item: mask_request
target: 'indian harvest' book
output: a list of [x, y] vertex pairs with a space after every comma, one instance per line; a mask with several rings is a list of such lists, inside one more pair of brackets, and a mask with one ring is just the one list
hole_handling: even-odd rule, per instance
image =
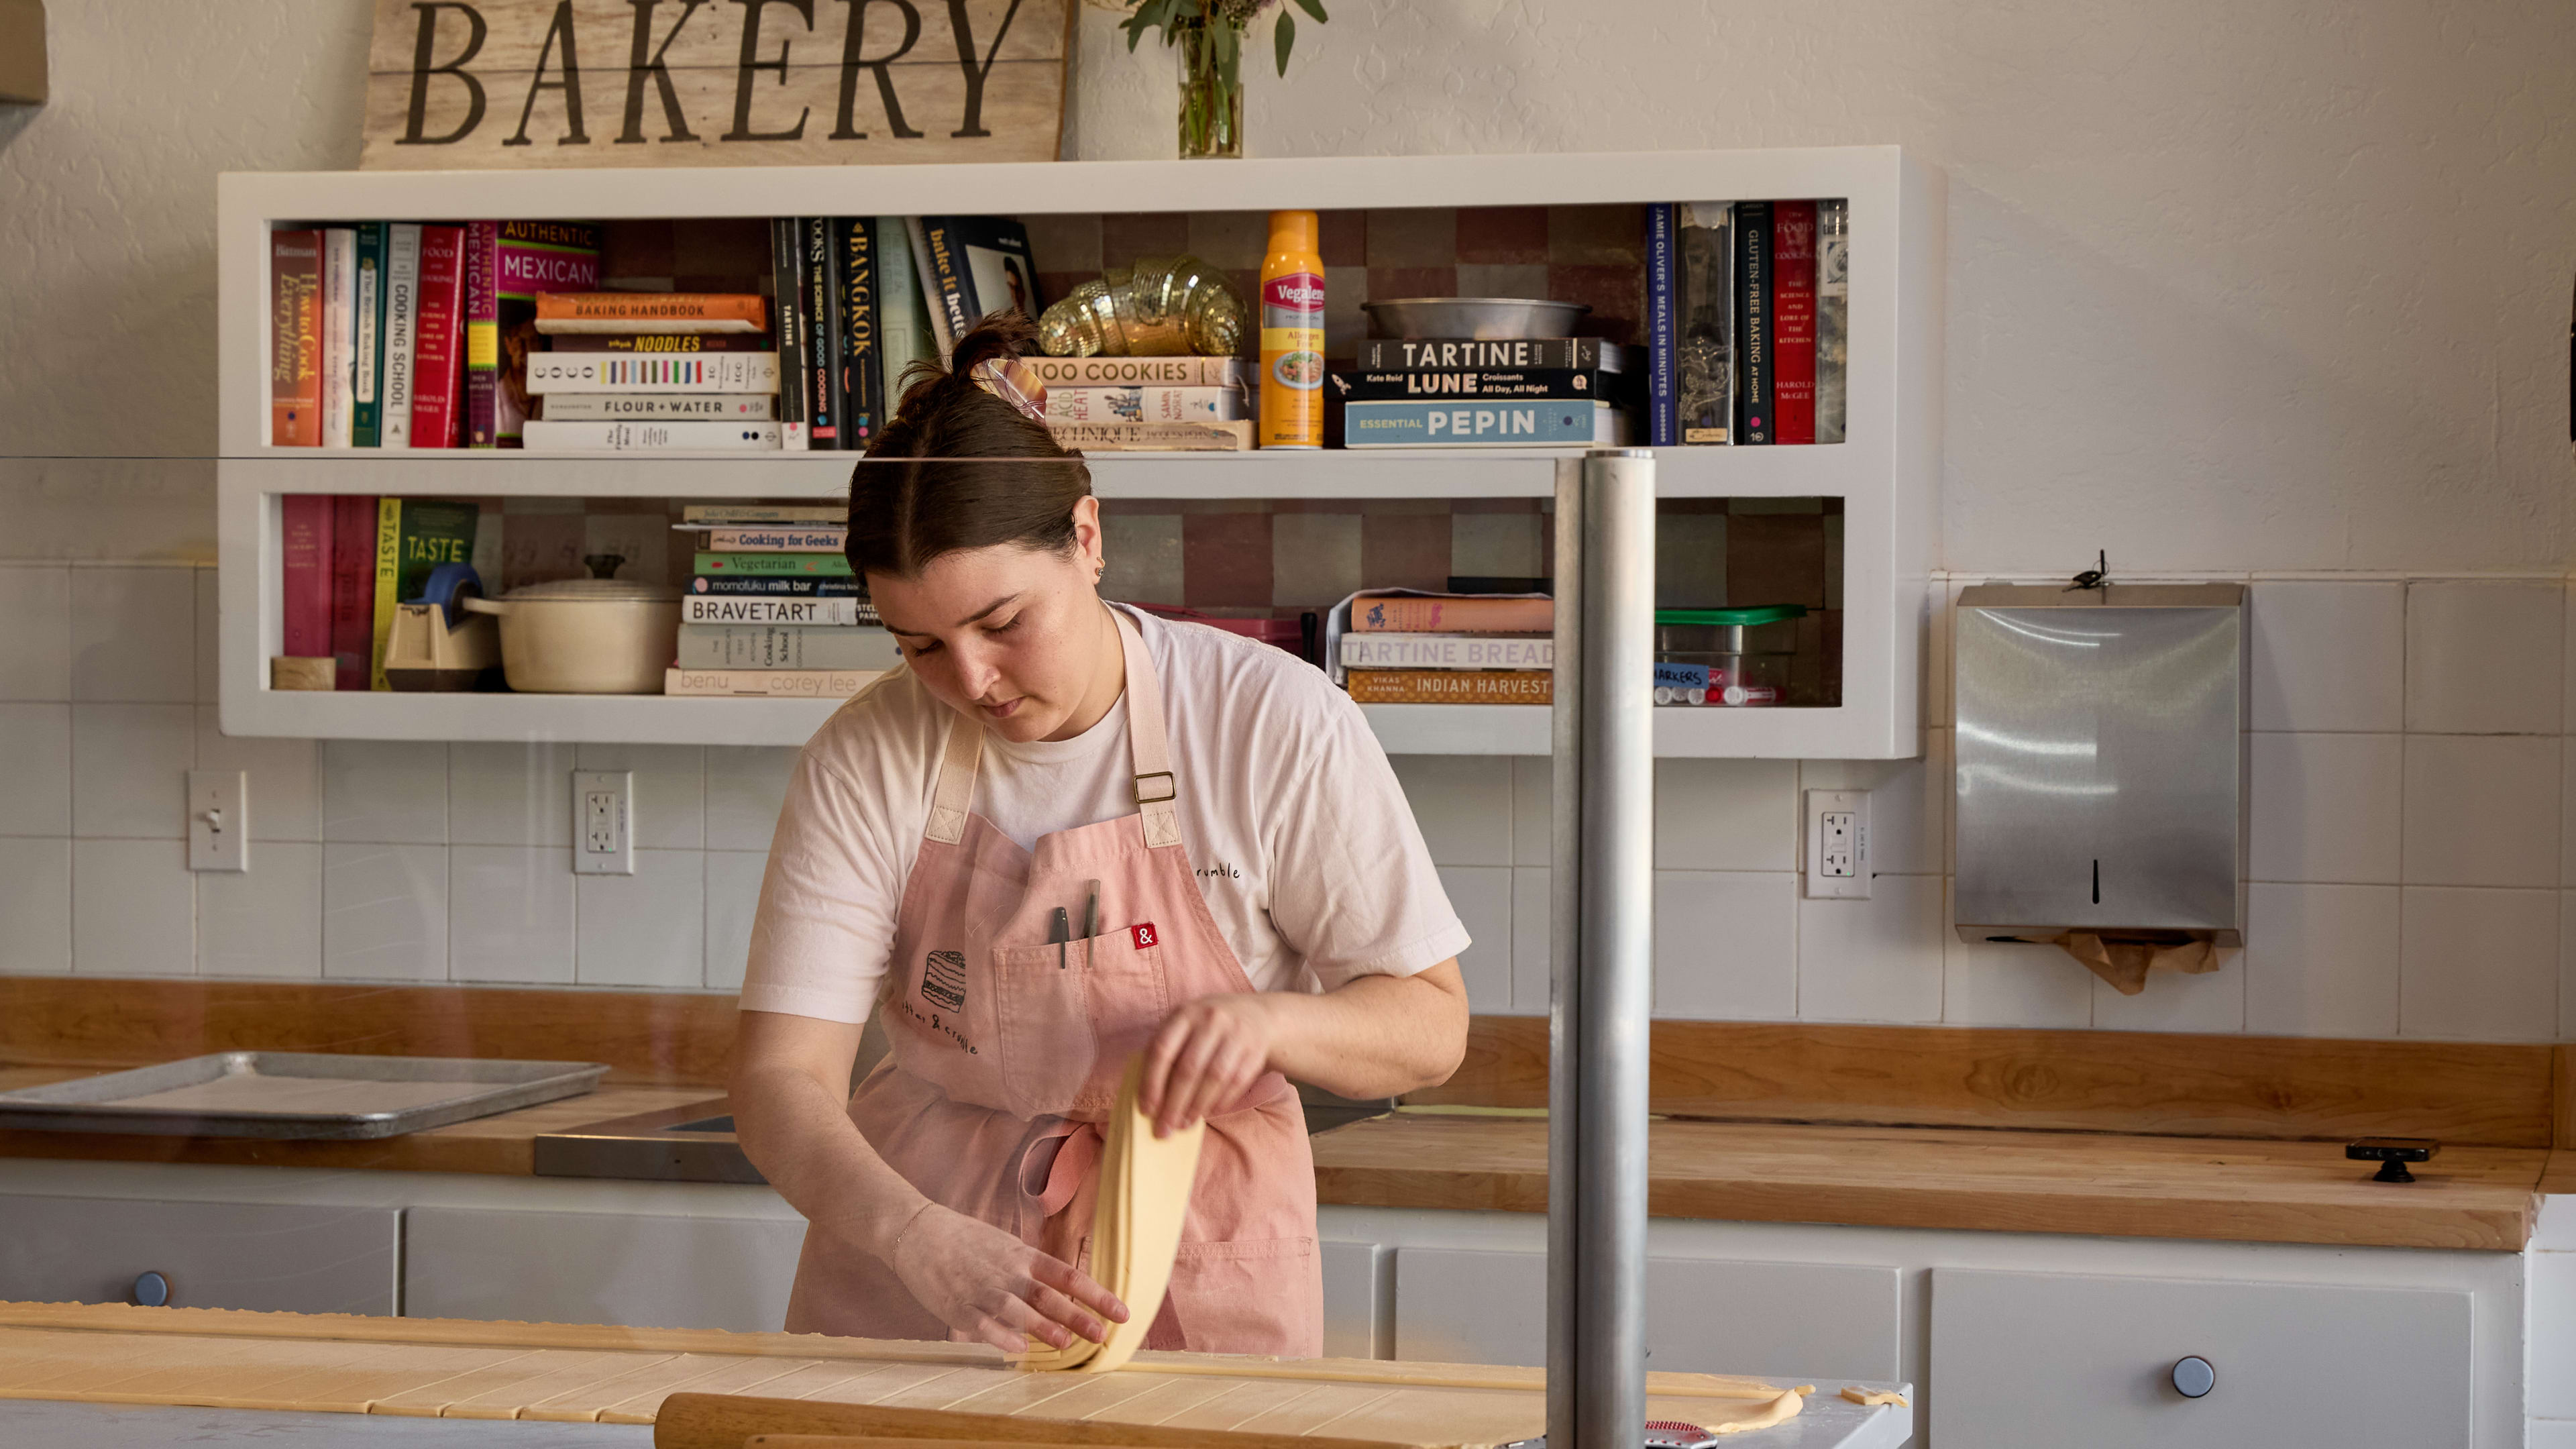
[[1347, 684], [1350, 697], [1358, 703], [1432, 703], [1551, 704], [1553, 674], [1551, 670], [1473, 671], [1373, 669], [1350, 671]]

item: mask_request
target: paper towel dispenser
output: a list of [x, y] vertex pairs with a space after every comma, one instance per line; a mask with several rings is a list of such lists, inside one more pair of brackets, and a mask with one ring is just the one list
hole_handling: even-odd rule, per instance
[[1958, 599], [1953, 648], [1955, 717], [1953, 836], [1956, 928], [1963, 939], [2044, 939], [2071, 928], [2154, 939], [2240, 945], [2244, 802], [2245, 588], [2235, 584], [2066, 587], [1979, 584]]

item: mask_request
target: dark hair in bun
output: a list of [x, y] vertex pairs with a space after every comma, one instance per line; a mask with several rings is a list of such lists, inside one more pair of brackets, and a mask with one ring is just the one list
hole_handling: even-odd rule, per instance
[[[1004, 545], [1063, 553], [1074, 547], [1073, 506], [1092, 489], [1081, 457], [1058, 446], [1046, 426], [976, 383], [972, 369], [988, 359], [1018, 355], [1035, 336], [1035, 327], [1023, 313], [1008, 311], [985, 316], [957, 342], [946, 367], [928, 358], [913, 362], [900, 381], [900, 404], [852, 474], [846, 554], [855, 572], [912, 576], [944, 553]], [[989, 459], [1043, 460], [1048, 466], [998, 467]]]

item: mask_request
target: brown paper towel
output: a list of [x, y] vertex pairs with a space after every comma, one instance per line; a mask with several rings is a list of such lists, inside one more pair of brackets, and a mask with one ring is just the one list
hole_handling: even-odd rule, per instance
[[2221, 963], [2218, 949], [2211, 941], [2162, 937], [2121, 938], [2088, 931], [2068, 931], [2044, 941], [2059, 947], [2125, 996], [2142, 993], [2149, 970], [2162, 968], [2192, 974], [2215, 971]]

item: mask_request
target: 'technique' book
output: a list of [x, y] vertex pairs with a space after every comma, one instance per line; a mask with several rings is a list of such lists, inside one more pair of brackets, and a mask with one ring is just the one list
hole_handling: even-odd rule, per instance
[[1049, 417], [1046, 423], [1054, 440], [1065, 449], [1087, 452], [1145, 451], [1249, 451], [1253, 449], [1250, 420], [1195, 422], [1072, 422]]
[[551, 289], [536, 297], [533, 315], [538, 334], [689, 334], [760, 333], [768, 331], [767, 301], [757, 293], [722, 294], [631, 291], [596, 291], [595, 264], [588, 284]]
[[779, 426], [775, 421], [637, 420], [583, 421], [534, 420], [523, 425], [526, 448], [622, 451], [697, 450], [778, 450]]
[[1357, 345], [1355, 369], [1364, 372], [1429, 368], [1458, 369], [1582, 368], [1618, 372], [1631, 371], [1630, 349], [1595, 338], [1561, 338], [1553, 339], [1365, 339]]
[[1349, 695], [1357, 703], [1551, 704], [1552, 700], [1553, 670], [1471, 671], [1387, 669], [1351, 670], [1346, 677]]
[[270, 332], [271, 446], [309, 447], [322, 445], [323, 233], [318, 229], [272, 231], [270, 235]]
[[1772, 308], [1773, 339], [1774, 443], [1785, 445], [1813, 443], [1815, 426], [1815, 204], [1811, 201], [1773, 201]]

